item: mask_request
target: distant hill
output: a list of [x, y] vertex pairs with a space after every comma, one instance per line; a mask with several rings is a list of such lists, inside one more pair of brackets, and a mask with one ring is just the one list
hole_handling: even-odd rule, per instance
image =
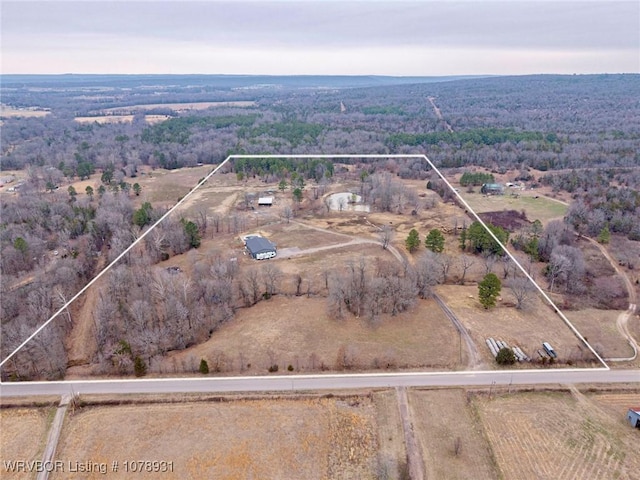
[[208, 86], [220, 88], [246, 88], [250, 89], [273, 88], [348, 88], [445, 82], [463, 79], [482, 78], [487, 76], [378, 76], [374, 75], [362, 76], [293, 75], [289, 76], [254, 75], [125, 75], [79, 74], [45, 75], [13, 74], [9, 75], [0, 75], [1, 88], [58, 88], [99, 87], [128, 88], [145, 87]]

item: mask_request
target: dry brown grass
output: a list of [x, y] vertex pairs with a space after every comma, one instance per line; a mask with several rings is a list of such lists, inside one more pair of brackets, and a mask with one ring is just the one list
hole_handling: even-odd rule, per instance
[[355, 369], [385, 368], [389, 363], [392, 367], [449, 369], [458, 367], [459, 351], [457, 342], [450, 342], [456, 336], [453, 326], [432, 300], [421, 300], [410, 310], [395, 317], [384, 316], [376, 327], [369, 326], [364, 319], [351, 317], [344, 320], [331, 320], [326, 311], [326, 299], [315, 298], [276, 296], [253, 307], [238, 311], [233, 321], [223, 326], [205, 343], [174, 354], [164, 361], [163, 371], [181, 370], [182, 365], [198, 364], [201, 358], [207, 359], [211, 368], [217, 358], [224, 358], [223, 371], [239, 371], [242, 362], [247, 373], [266, 374], [269, 366], [277, 362], [281, 371], [291, 364], [295, 371], [311, 371], [320, 369], [324, 365], [328, 369], [336, 369], [339, 350], [345, 347]]
[[600, 409], [582, 395], [573, 396], [565, 393], [521, 393], [510, 396], [498, 397], [492, 400], [478, 399], [477, 404], [483, 424], [501, 474], [506, 480], [528, 478], [579, 479], [635, 479], [640, 468], [640, 458], [637, 454], [637, 432], [607, 411]]
[[390, 478], [395, 478], [395, 474], [400, 471], [402, 464], [406, 462], [407, 455], [404, 440], [403, 428], [399, 410], [396, 392], [393, 390], [386, 390], [373, 393], [373, 399], [376, 410], [378, 440], [379, 444], [378, 461], [378, 467], [380, 474], [380, 478], [385, 478], [382, 473], [387, 473]]
[[629, 408], [631, 407], [635, 408], [640, 407], [640, 388], [634, 391], [621, 393], [617, 392], [595, 393], [586, 396], [596, 405], [609, 413], [618, 420], [619, 423], [628, 426], [630, 426], [626, 419], [626, 415]]
[[[135, 116], [129, 113], [128, 115], [106, 115], [100, 116], [78, 117], [73, 118], [76, 122], [85, 124], [88, 123], [109, 124], [118, 123], [131, 123]], [[172, 117], [165, 115], [144, 115], [145, 122], [149, 124], [154, 124], [162, 122]]]
[[2, 105], [0, 109], [0, 118], [4, 117], [5, 118], [17, 117], [28, 118], [43, 117], [49, 115], [51, 112], [48, 110], [43, 110], [27, 108], [17, 108], [5, 105]]
[[136, 111], [144, 111], [163, 108], [166, 109], [171, 109], [178, 112], [182, 112], [190, 110], [203, 110], [214, 107], [234, 107], [245, 108], [253, 106], [257, 103], [253, 101], [220, 101], [218, 102], [196, 102], [174, 103], [152, 104], [145, 104], [122, 107], [117, 107], [105, 109], [104, 112], [122, 113]]
[[[0, 410], [0, 461], [28, 461], [41, 460], [41, 456], [45, 446], [48, 429], [56, 408], [8, 408]], [[33, 478], [32, 474], [8, 473], [4, 465], [0, 465], [0, 478]]]
[[[426, 478], [449, 479], [474, 478], [496, 478], [496, 472], [492, 463], [490, 449], [468, 403], [465, 391], [460, 388], [450, 390], [415, 390], [408, 393], [415, 431], [420, 445], [425, 466]], [[455, 441], [460, 438], [460, 447], [457, 456], [455, 452]]]
[[617, 318], [621, 312], [616, 310], [583, 309], [576, 311], [566, 311], [565, 314], [575, 326], [594, 348], [597, 352], [607, 358], [625, 358], [633, 355], [633, 350], [627, 341], [620, 333], [617, 329], [616, 324]]
[[[337, 399], [271, 400], [241, 400], [217, 403], [194, 403], [165, 405], [90, 407], [69, 418], [60, 440], [57, 458], [65, 462], [83, 459], [98, 462], [120, 461], [120, 472], [124, 460], [164, 460], [174, 462], [174, 473], [161, 478], [199, 479], [204, 478], [229, 479], [262, 478], [303, 479], [374, 478], [377, 448], [375, 408], [367, 397], [355, 397], [350, 400]], [[157, 478], [158, 474], [143, 474], [137, 478]]]
[[478, 286], [440, 285], [436, 290], [465, 326], [474, 340], [483, 359], [491, 365], [495, 364], [490, 352], [485, 343], [486, 338], [491, 337], [505, 341], [511, 346], [518, 345], [528, 355], [534, 359], [536, 349], [541, 349], [544, 341], [550, 342], [558, 354], [559, 361], [573, 360], [580, 356], [580, 348], [585, 349], [558, 315], [540, 299], [535, 296], [527, 309], [518, 310], [499, 301], [495, 308], [486, 310], [478, 303]]
[[568, 208], [564, 203], [542, 196], [540, 191], [521, 191], [517, 192], [519, 197], [512, 197], [509, 193], [499, 196], [486, 196], [479, 193], [479, 187], [474, 187], [475, 193], [467, 193], [465, 189], [461, 187], [459, 193], [476, 213], [507, 210], [515, 210], [519, 212], [524, 210], [529, 221], [539, 220], [544, 224], [555, 219], [561, 218], [565, 215]]

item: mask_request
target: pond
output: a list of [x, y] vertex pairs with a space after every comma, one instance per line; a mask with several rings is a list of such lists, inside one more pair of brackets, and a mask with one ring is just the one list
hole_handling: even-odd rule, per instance
[[334, 211], [345, 211], [370, 212], [370, 206], [366, 204], [361, 203], [362, 200], [361, 196], [348, 192], [343, 192], [330, 195], [327, 199], [328, 204], [330, 209]]

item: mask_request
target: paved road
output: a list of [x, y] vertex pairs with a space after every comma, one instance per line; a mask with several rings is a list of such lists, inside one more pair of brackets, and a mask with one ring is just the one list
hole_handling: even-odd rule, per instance
[[236, 392], [277, 391], [300, 391], [334, 389], [349, 389], [392, 387], [471, 386], [555, 384], [608, 383], [640, 383], [640, 369], [628, 370], [608, 370], [600, 369], [564, 369], [460, 372], [350, 374], [262, 376], [258, 377], [219, 377], [85, 380], [46, 382], [12, 382], [0, 384], [0, 397], [21, 396], [79, 394], [177, 393], [213, 393]]

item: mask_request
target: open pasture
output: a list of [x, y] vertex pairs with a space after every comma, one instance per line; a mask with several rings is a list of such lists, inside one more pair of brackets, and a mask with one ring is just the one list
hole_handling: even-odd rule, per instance
[[238, 310], [234, 319], [214, 332], [207, 342], [170, 355], [154, 368], [167, 372], [198, 364], [201, 358], [206, 358], [210, 366], [218, 364], [223, 372], [242, 372], [265, 375], [271, 365], [277, 364], [280, 371], [287, 371], [289, 365], [296, 371], [340, 370], [345, 369], [363, 370], [388, 368], [456, 369], [460, 364], [460, 350], [455, 338], [455, 329], [433, 300], [419, 300], [413, 308], [395, 317], [385, 315], [374, 325], [370, 325], [366, 319], [349, 316], [342, 320], [334, 320], [327, 314], [327, 299], [278, 295], [251, 308]]
[[204, 110], [216, 107], [220, 108], [225, 107], [245, 108], [255, 106], [257, 102], [251, 101], [220, 101], [218, 102], [195, 102], [173, 103], [145, 104], [134, 105], [125, 107], [116, 107], [103, 110], [105, 112], [109, 112], [115, 114], [128, 114], [129, 112], [146, 111], [157, 109], [170, 109], [178, 112], [182, 112], [192, 110]]
[[497, 365], [484, 341], [489, 337], [505, 341], [511, 346], [518, 345], [530, 358], [539, 358], [535, 351], [542, 348], [542, 342], [549, 342], [557, 352], [559, 362], [570, 361], [574, 362], [583, 359], [583, 353], [586, 358], [591, 358], [590, 354], [559, 316], [538, 297], [533, 295], [529, 305], [526, 309], [518, 310], [507, 300], [510, 294], [503, 289], [502, 296], [503, 300], [498, 302], [496, 307], [487, 310], [482, 307], [478, 299], [478, 286], [440, 285], [435, 290], [457, 316], [472, 336], [482, 357], [490, 365]]
[[[65, 463], [79, 460], [108, 463], [110, 469], [113, 460], [120, 460], [120, 474], [109, 473], [111, 478], [128, 478], [133, 474], [124, 472], [122, 462], [128, 460], [163, 460], [172, 463], [173, 471], [168, 473], [137, 472], [136, 478], [225, 479], [256, 478], [278, 478], [335, 479], [350, 478], [373, 479], [376, 465], [377, 443], [375, 409], [368, 397], [360, 396], [351, 398], [271, 399], [243, 399], [212, 402], [88, 407], [68, 418], [61, 436], [57, 457]], [[103, 478], [100, 473], [88, 473], [84, 479]], [[55, 474], [50, 478], [64, 478]]]
[[[31, 461], [40, 460], [44, 447], [49, 426], [55, 413], [55, 408], [35, 408], [20, 407], [16, 408], [0, 408], [0, 461]], [[0, 465], [0, 477], [4, 478], [20, 479], [33, 478], [30, 473], [8, 472], [4, 465]]]
[[638, 432], [622, 422], [618, 416], [598, 408], [581, 394], [538, 392], [499, 396], [492, 399], [483, 398], [475, 400], [479, 414], [501, 475], [505, 480], [529, 478], [566, 479], [635, 479], [640, 469], [640, 458], [637, 454]]
[[[566, 214], [568, 207], [563, 203], [530, 191], [517, 192], [518, 196], [512, 196], [508, 191], [503, 195], [484, 195], [480, 193], [468, 193], [461, 188], [459, 193], [476, 213], [509, 210], [524, 211], [528, 220], [532, 222], [537, 219], [545, 224], [552, 220], [561, 218]], [[479, 191], [479, 187], [475, 187], [476, 192]]]

